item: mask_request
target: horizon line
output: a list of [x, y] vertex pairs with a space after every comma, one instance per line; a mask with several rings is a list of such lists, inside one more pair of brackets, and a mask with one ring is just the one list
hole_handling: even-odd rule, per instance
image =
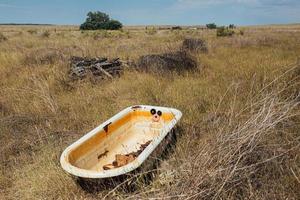
[[[80, 24], [60, 24], [42, 23], [0, 23], [0, 27], [1, 25], [5, 25], [26, 26], [35, 26], [33, 25], [40, 26], [80, 26]], [[129, 25], [123, 24], [124, 27], [139, 26], [181, 26], [185, 27], [198, 26], [206, 26], [206, 24], [143, 24]], [[262, 24], [252, 24], [246, 25], [234, 24], [234, 25], [242, 27], [247, 26], [259, 26], [278, 25], [300, 25], [300, 22], [292, 23], [280, 23]], [[209, 23], [213, 23], [215, 22], [211, 22]], [[222, 25], [219, 26], [223, 26], [223, 23]], [[216, 23], [215, 23], [215, 24], [219, 25]], [[208, 22], [207, 24], [209, 24]]]

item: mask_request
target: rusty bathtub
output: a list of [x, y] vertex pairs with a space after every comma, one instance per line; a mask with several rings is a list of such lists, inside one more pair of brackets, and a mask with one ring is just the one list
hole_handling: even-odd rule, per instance
[[155, 150], [162, 142], [171, 131], [180, 119], [183, 114], [178, 110], [173, 108], [139, 105], [126, 108], [79, 139], [64, 150], [60, 158], [60, 162], [63, 169], [75, 177], [91, 179], [102, 179], [116, 177], [133, 171], [141, 166], [144, 162]]

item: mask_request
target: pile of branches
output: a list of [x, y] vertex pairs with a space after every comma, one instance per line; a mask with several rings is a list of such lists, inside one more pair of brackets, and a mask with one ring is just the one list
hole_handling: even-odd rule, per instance
[[117, 58], [109, 60], [108, 58], [95, 58], [77, 57], [73, 56], [75, 57], [71, 57], [71, 65], [70, 76], [74, 79], [81, 79], [85, 77], [89, 74], [103, 78], [112, 78], [120, 75], [120, 73], [122, 70], [122, 62]]

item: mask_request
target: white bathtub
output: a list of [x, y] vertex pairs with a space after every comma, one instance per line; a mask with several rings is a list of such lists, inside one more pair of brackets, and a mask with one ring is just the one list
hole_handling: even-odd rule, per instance
[[[130, 172], [140, 167], [144, 162], [154, 151], [158, 147], [180, 119], [182, 114], [179, 110], [172, 108], [152, 106], [139, 105], [126, 108], [88, 133], [65, 149], [61, 155], [60, 162], [63, 169], [72, 175], [76, 177], [94, 179], [104, 179], [119, 176]], [[141, 145], [146, 143], [149, 145], [139, 153], [135, 158], [126, 165], [109, 169], [103, 169], [108, 164], [114, 163], [116, 155], [123, 155], [140, 150], [141, 149]]]

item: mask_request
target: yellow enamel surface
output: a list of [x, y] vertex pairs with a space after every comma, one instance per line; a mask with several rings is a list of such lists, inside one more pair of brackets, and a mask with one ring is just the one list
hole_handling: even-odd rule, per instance
[[[133, 110], [126, 115], [120, 119], [116, 121], [111, 123], [108, 127], [107, 133], [103, 130], [97, 133], [89, 139], [76, 148], [71, 151], [69, 155], [68, 160], [72, 165], [77, 165], [74, 163], [78, 163], [78, 160], [87, 158], [85, 159], [89, 160], [90, 155], [90, 152], [97, 152], [97, 148], [102, 148], [99, 145], [106, 142], [106, 143], [110, 142], [111, 143], [113, 141], [107, 141], [114, 137], [111, 137], [113, 133], [120, 131], [121, 126], [122, 128], [127, 127], [129, 130], [132, 125], [133, 124], [138, 122], [141, 123], [148, 121], [147, 122], [151, 121], [152, 117], [151, 113], [149, 111], [139, 110]], [[174, 117], [175, 116], [171, 113], [163, 113], [160, 120], [166, 123], [170, 122]], [[127, 138], [122, 138], [118, 137], [114, 139], [113, 143], [122, 143]], [[129, 132], [128, 137], [134, 137]], [[87, 163], [90, 161], [86, 161]]]

